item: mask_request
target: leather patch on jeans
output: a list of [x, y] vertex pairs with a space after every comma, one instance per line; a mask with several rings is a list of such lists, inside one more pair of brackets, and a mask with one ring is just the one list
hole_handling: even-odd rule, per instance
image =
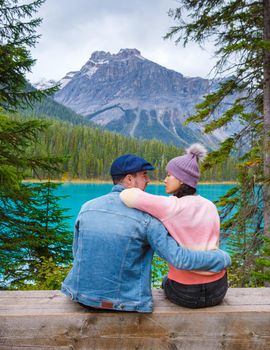
[[101, 304], [102, 309], [103, 308], [112, 309], [113, 307], [113, 303], [110, 301], [102, 301]]

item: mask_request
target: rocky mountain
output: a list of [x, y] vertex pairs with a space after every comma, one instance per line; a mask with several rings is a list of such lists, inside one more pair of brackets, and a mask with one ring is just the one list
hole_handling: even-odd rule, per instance
[[193, 142], [201, 142], [211, 148], [216, 146], [224, 135], [220, 134], [214, 135], [205, 135], [198, 125], [183, 126], [184, 119], [194, 111], [194, 106], [201, 101], [203, 96], [209, 92], [210, 86], [210, 81], [199, 77], [194, 78], [186, 77], [179, 73], [159, 65], [141, 56], [140, 52], [135, 49], [121, 49], [117, 54], [101, 51], [94, 52], [80, 71], [68, 73], [60, 82], [62, 87], [55, 95], [55, 100], [75, 111], [89, 120], [110, 130], [134, 137], [150, 139], [154, 138], [167, 143], [172, 143], [179, 146], [186, 146]]

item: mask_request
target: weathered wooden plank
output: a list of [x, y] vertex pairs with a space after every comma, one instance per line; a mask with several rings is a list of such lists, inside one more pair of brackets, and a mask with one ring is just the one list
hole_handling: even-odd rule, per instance
[[143, 314], [123, 312], [102, 312], [88, 311], [64, 296], [58, 291], [10, 292], [0, 292], [0, 350], [13, 349], [64, 349], [83, 349], [107, 349], [168, 350], [186, 349], [191, 350], [220, 350], [261, 350], [270, 349], [270, 287], [260, 289], [230, 289], [224, 302], [219, 306], [203, 309], [194, 310], [178, 307], [164, 299], [163, 291], [154, 291], [155, 305], [153, 314]]
[[[75, 303], [70, 303], [68, 298], [66, 297], [58, 291], [51, 291], [45, 292], [41, 291], [40, 293], [26, 292], [17, 292], [0, 292], [0, 314], [8, 310], [12, 315], [12, 312], [17, 310], [23, 312], [31, 312], [36, 310], [42, 312], [53, 310], [59, 312], [63, 311], [65, 313], [78, 311], [82, 313], [83, 309]], [[266, 309], [269, 307], [270, 301], [270, 293], [268, 288], [251, 290], [248, 294], [248, 289], [243, 292], [241, 289], [235, 290], [230, 289], [223, 303], [220, 306], [220, 311], [225, 308], [229, 312], [230, 309], [234, 311], [233, 306], [247, 306], [251, 305], [251, 308], [255, 308], [256, 305], [265, 305]], [[154, 291], [154, 301], [155, 309], [166, 311], [166, 309], [177, 312], [178, 309], [174, 305], [164, 298], [163, 291]], [[228, 310], [227, 306], [233, 307]], [[2, 293], [5, 295], [2, 298]]]
[[[35, 291], [0, 291], [0, 294], [1, 298], [8, 297], [6, 298], [15, 297], [19, 297], [23, 296], [23, 298], [33, 298], [54, 297], [58, 295], [62, 297], [62, 293], [60, 291], [44, 290], [37, 290]], [[240, 296], [238, 295], [244, 296], [253, 295], [260, 296], [258, 295], [265, 296], [269, 296], [269, 288], [230, 288], [227, 293], [231, 296], [235, 296], [233, 295]], [[161, 289], [154, 289], [153, 294], [155, 298], [163, 298], [163, 290]]]
[[[25, 347], [34, 346], [61, 347], [65, 346], [71, 349], [180, 349], [264, 349], [270, 348], [269, 321], [269, 315], [251, 315], [246, 314], [239, 317], [237, 313], [224, 318], [224, 315], [194, 314], [187, 314], [175, 317], [171, 315], [151, 315], [125, 314], [121, 315], [117, 314], [110, 317], [99, 314], [70, 315], [66, 320], [59, 316], [54, 316], [10, 317], [1, 322], [0, 341], [0, 346], [16, 346]], [[251, 316], [254, 320], [247, 325], [246, 319]]]
[[[264, 297], [269, 298], [269, 288], [230, 288], [227, 293], [230, 303], [235, 297], [238, 303], [244, 298], [247, 303], [255, 303], [258, 297]], [[58, 297], [62, 298], [63, 294], [59, 291], [53, 291], [49, 290], [47, 291], [43, 291], [37, 290], [39, 291], [0, 291], [0, 300], [5, 299], [21, 298], [26, 299], [42, 299], [46, 298], [54, 300]], [[160, 299], [164, 300], [164, 295], [163, 290], [159, 289], [154, 289], [153, 294], [156, 301]], [[254, 300], [250, 300], [253, 296], [257, 298]]]
[[[32, 298], [49, 297], [53, 297], [56, 295], [61, 295], [63, 294], [59, 291], [45, 290], [38, 290], [34, 291], [0, 291], [0, 293], [1, 297], [5, 297], [10, 298], [10, 296], [14, 297], [18, 297], [22, 296], [25, 298]], [[267, 288], [230, 288], [227, 292], [231, 295], [229, 296], [236, 295], [240, 295], [242, 296], [255, 294], [253, 295], [262, 295], [269, 296], [269, 289]], [[158, 296], [163, 297], [163, 291], [160, 289], [154, 289], [153, 294], [156, 298], [160, 297]]]

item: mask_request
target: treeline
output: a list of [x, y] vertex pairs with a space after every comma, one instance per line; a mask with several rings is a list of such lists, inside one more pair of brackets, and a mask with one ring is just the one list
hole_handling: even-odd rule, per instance
[[236, 158], [232, 158], [232, 157], [227, 159], [222, 163], [214, 165], [212, 168], [202, 171], [201, 180], [201, 181], [218, 182], [227, 181], [231, 181], [236, 182], [237, 180], [236, 181], [238, 174], [238, 164], [239, 160]]
[[[112, 161], [121, 154], [130, 153], [134, 153], [145, 158], [155, 166], [156, 170], [151, 175], [152, 179], [157, 180], [162, 180], [166, 174], [165, 167], [169, 160], [184, 153], [184, 150], [172, 145], [163, 144], [157, 140], [141, 140], [129, 138], [121, 135], [85, 125], [78, 125], [60, 121], [53, 121], [49, 119], [50, 127], [44, 132], [39, 134], [38, 142], [30, 152], [36, 156], [64, 156], [63, 171], [63, 180], [81, 179], [85, 180], [90, 179], [110, 180], [109, 172]], [[224, 163], [204, 172], [202, 176], [202, 181], [231, 181], [235, 180], [237, 171], [234, 159], [229, 159]], [[42, 178], [47, 178], [47, 173], [42, 171], [37, 175]], [[36, 177], [36, 173], [29, 176]]]

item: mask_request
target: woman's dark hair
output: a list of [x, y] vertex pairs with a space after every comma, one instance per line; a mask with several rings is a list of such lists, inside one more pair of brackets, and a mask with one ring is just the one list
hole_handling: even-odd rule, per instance
[[192, 194], [196, 193], [196, 189], [188, 185], [183, 183], [180, 187], [176, 193], [174, 193], [174, 197], [175, 196], [179, 198], [189, 195], [194, 195]]

